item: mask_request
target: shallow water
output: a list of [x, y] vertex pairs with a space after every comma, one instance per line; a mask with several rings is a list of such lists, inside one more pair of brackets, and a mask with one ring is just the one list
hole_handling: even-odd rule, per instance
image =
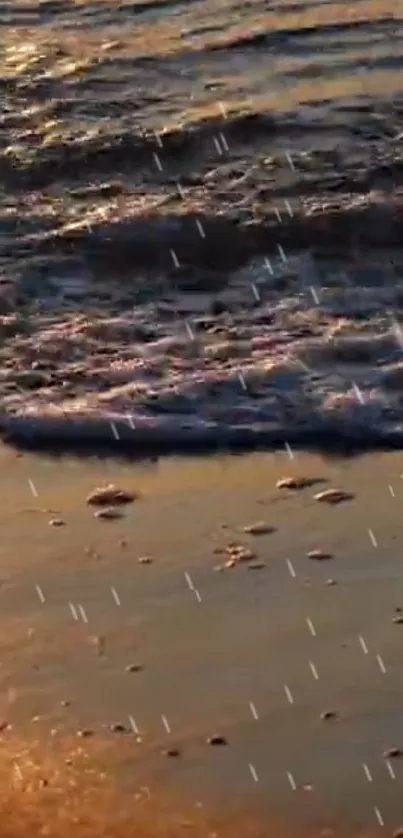
[[[17, 457], [7, 448], [1, 455], [1, 685], [3, 717], [14, 729], [3, 733], [3, 747], [12, 753], [13, 737], [36, 743], [38, 755], [50, 747], [57, 764], [67, 747], [80, 747], [120, 785], [121, 795], [147, 785], [152, 794], [193, 808], [196, 801], [225, 815], [235, 805], [273, 819], [286, 817], [313, 828], [380, 830], [376, 806], [389, 832], [399, 825], [401, 760], [384, 758], [386, 749], [402, 746], [401, 701], [401, 625], [392, 623], [401, 608], [400, 507], [403, 461], [399, 454], [340, 461], [298, 455], [291, 461], [285, 454], [179, 461], [167, 459], [144, 466], [97, 460], [48, 460], [29, 455]], [[84, 499], [95, 486], [111, 482], [142, 494], [118, 521], [97, 521]], [[214, 570], [224, 559], [213, 550], [234, 541], [251, 547], [264, 567], [253, 569], [245, 561], [220, 573]], [[327, 481], [294, 493], [275, 489], [277, 478], [289, 473]], [[312, 500], [315, 492], [328, 486], [352, 492], [353, 499], [332, 508]], [[270, 535], [247, 536], [242, 528], [260, 519], [275, 529]], [[330, 551], [334, 558], [320, 562], [307, 558], [308, 551], [319, 548]], [[216, 749], [205, 742], [213, 733], [225, 736], [229, 745]], [[79, 739], [77, 732], [88, 727], [94, 732], [92, 739]], [[179, 747], [181, 756], [169, 759], [162, 750]], [[110, 724], [124, 724], [127, 733], [111, 732]], [[124, 671], [133, 662], [144, 666], [140, 672]], [[324, 711], [335, 711], [336, 719], [321, 720]], [[49, 526], [53, 518], [62, 518], [64, 527]], [[143, 555], [153, 559], [149, 565], [138, 562]]]
[[[270, 442], [319, 435], [326, 441], [334, 435], [402, 440], [401, 369], [401, 154], [402, 110], [400, 77], [402, 8], [398, 0], [324, 3], [156, 2], [30, 2], [2, 5], [2, 50], [0, 58], [0, 142], [1, 402], [1, 430], [44, 445], [51, 432], [68, 446], [75, 439], [121, 437], [129, 447], [208, 444]], [[106, 417], [99, 427], [89, 420]]]

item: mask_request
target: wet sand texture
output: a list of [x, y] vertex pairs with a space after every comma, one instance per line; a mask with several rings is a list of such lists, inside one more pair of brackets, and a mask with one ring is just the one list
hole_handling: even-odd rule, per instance
[[[99, 781], [83, 769], [95, 767], [120, 795], [120, 814], [138, 818], [136, 793], [149, 786], [158, 814], [166, 800], [168, 813], [191, 819], [197, 802], [224, 819], [224, 828], [211, 827], [218, 835], [241, 834], [248, 811], [256, 814], [259, 837], [282, 834], [281, 819], [287, 816], [284, 833], [323, 835], [323, 828], [338, 834], [381, 832], [391, 835], [401, 821], [400, 783], [403, 761], [391, 751], [402, 748], [401, 687], [400, 517], [402, 458], [400, 453], [342, 460], [286, 454], [175, 460], [168, 457], [149, 466], [112, 461], [18, 456], [8, 447], [1, 452], [2, 539], [0, 543], [0, 719], [2, 723], [0, 755], [20, 765], [22, 776], [31, 748], [39, 761], [39, 777], [50, 782], [38, 788], [44, 802], [55, 797], [54, 782], [64, 790], [68, 778], [63, 768], [72, 751], [77, 780], [71, 812], [80, 812], [86, 826], [86, 784]], [[99, 521], [89, 500], [95, 489], [112, 485], [136, 496], [131, 503], [117, 505], [123, 517], [109, 522]], [[21, 812], [31, 799], [5, 761], [7, 780], [20, 795]], [[106, 797], [93, 816], [104, 812], [109, 827], [117, 810]], [[107, 500], [124, 499], [108, 490]], [[65, 526], [48, 526], [57, 517]], [[234, 805], [241, 813], [231, 820]]]
[[400, 313], [402, 298], [402, 108], [400, 80], [402, 5], [395, 0], [311, 4], [307, 2], [244, 5], [234, 0], [194, 3], [71, 3], [4, 5], [0, 137], [1, 213], [0, 222], [1, 335], [0, 428], [5, 438], [39, 447], [105, 444], [132, 451], [298, 444], [402, 444]]

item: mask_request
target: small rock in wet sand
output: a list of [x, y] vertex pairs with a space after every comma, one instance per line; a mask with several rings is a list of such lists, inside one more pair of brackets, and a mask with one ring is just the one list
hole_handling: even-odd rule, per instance
[[213, 735], [207, 739], [207, 743], [210, 745], [215, 746], [220, 746], [227, 745], [228, 743], [225, 737], [220, 735]]
[[179, 749], [177, 748], [170, 748], [163, 751], [163, 755], [167, 757], [179, 757], [181, 753]]
[[300, 477], [292, 476], [287, 477], [280, 478], [276, 483], [276, 488], [281, 489], [299, 490], [305, 488], [310, 487], [315, 484], [319, 482], [317, 479]]
[[330, 504], [337, 504], [354, 498], [354, 495], [343, 490], [339, 489], [329, 489], [318, 493], [314, 494], [314, 500]]
[[4, 721], [0, 721], [0, 733], [2, 733], [6, 731], [11, 728], [11, 726], [8, 722]]
[[337, 718], [337, 714], [335, 711], [331, 710], [326, 710], [321, 713], [321, 720], [332, 720]]
[[49, 522], [49, 526], [56, 527], [60, 527], [65, 525], [65, 521], [60, 518], [54, 518], [56, 519], [51, 519]]
[[82, 738], [88, 738], [94, 735], [94, 731], [91, 729], [81, 729], [77, 731], [77, 736], [81, 737]]
[[243, 528], [245, 533], [258, 536], [258, 535], [271, 534], [275, 532], [275, 528], [266, 524], [262, 521], [254, 523], [247, 525]]
[[250, 561], [255, 559], [256, 555], [253, 551], [246, 548], [242, 545], [229, 545], [225, 552], [230, 555], [230, 560], [234, 560], [235, 562]]
[[153, 560], [151, 557], [145, 556], [141, 556], [143, 557], [139, 557], [138, 561], [139, 563], [145, 565], [150, 564], [154, 561]]
[[398, 758], [402, 757], [403, 755], [403, 750], [400, 748], [395, 746], [385, 751], [383, 755], [385, 759]]
[[403, 838], [403, 827], [399, 827], [393, 832], [392, 837], [393, 838]]
[[88, 505], [102, 506], [121, 505], [131, 503], [138, 497], [133, 493], [125, 490], [119, 489], [113, 484], [109, 484], [108, 486], [97, 488], [87, 496], [86, 501]]
[[308, 551], [307, 557], [313, 560], [321, 561], [322, 560], [329, 560], [333, 558], [333, 555], [329, 552], [320, 549], [316, 549], [309, 552]]
[[69, 707], [71, 703], [69, 700], [63, 700], [60, 702], [60, 706], [64, 708]]
[[247, 567], [249, 571], [265, 569], [266, 564], [263, 562], [258, 561], [256, 562], [249, 563]]
[[395, 616], [391, 619], [394, 624], [401, 625], [403, 624], [403, 615], [397, 615], [399, 616]]
[[122, 734], [127, 733], [130, 731], [121, 723], [114, 723], [109, 726], [109, 730], [113, 733], [120, 733]]
[[101, 520], [116, 520], [120, 519], [124, 517], [122, 513], [118, 510], [113, 507], [108, 507], [99, 510], [94, 513], [94, 517]]
[[142, 671], [143, 671], [144, 667], [143, 664], [139, 663], [134, 663], [127, 665], [125, 668], [125, 672], [130, 673], [136, 673]]
[[337, 581], [331, 578], [329, 579], [327, 579], [325, 584], [329, 586], [333, 586], [337, 585]]

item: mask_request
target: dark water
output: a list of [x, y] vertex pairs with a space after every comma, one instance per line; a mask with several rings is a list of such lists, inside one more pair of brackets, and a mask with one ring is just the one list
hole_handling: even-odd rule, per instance
[[[1, 4], [0, 123], [0, 181], [1, 375], [2, 427], [32, 432], [40, 426], [25, 422], [28, 409], [38, 418], [51, 409], [51, 426], [40, 424], [44, 435], [72, 436], [71, 415], [106, 419], [99, 433], [113, 440], [127, 432], [127, 420], [116, 430], [109, 424], [130, 415], [129, 444], [134, 440], [132, 421], [143, 431], [142, 441], [185, 437], [216, 441], [235, 432], [248, 443], [258, 435], [268, 440], [323, 432], [326, 436], [347, 419], [356, 438], [370, 425], [373, 437], [392, 432], [400, 439], [399, 362], [402, 259], [400, 254], [403, 102], [401, 89], [403, 10], [400, 2], [209, 2], [60, 2]], [[341, 329], [349, 345], [334, 348], [333, 335]], [[61, 424], [61, 410], [68, 414], [67, 426]]]

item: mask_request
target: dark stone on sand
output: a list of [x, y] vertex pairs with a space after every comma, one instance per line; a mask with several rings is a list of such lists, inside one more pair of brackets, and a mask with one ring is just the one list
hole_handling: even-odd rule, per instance
[[395, 616], [392, 618], [392, 622], [395, 624], [399, 625], [403, 625], [403, 615], [398, 615], [400, 616]]
[[82, 738], [89, 738], [93, 736], [95, 732], [91, 729], [87, 728], [85, 729], [81, 729], [77, 731], [77, 736], [81, 737]]
[[403, 838], [403, 826], [401, 827], [400, 827], [393, 831], [392, 838]]
[[180, 749], [176, 748], [170, 748], [163, 751], [164, 756], [169, 757], [175, 758], [180, 756], [181, 754]]
[[403, 756], [403, 752], [402, 748], [395, 746], [394, 747], [387, 749], [384, 753], [384, 758], [387, 759], [395, 758], [399, 758]]
[[283, 488], [293, 490], [299, 490], [304, 488], [311, 487], [319, 482], [323, 481], [319, 479], [293, 476], [288, 476], [279, 479], [276, 484], [276, 488], [282, 489]]
[[112, 723], [109, 728], [111, 732], [116, 733], [124, 734], [130, 732], [126, 727], [126, 726], [121, 723]]
[[333, 720], [337, 718], [337, 714], [335, 711], [331, 710], [326, 710], [321, 713], [321, 720]]
[[125, 672], [130, 673], [136, 673], [144, 670], [144, 665], [140, 663], [133, 663], [128, 665], [125, 668]]
[[321, 549], [316, 549], [311, 551], [307, 554], [308, 559], [309, 558], [318, 561], [329, 560], [333, 558], [333, 554], [329, 552], [325, 551]]
[[259, 535], [271, 534], [275, 532], [275, 528], [269, 525], [262, 521], [257, 521], [257, 522], [244, 526], [243, 530], [247, 534], [254, 535], [258, 536]]
[[133, 502], [135, 499], [135, 494], [126, 490], [119, 489], [113, 484], [109, 484], [108, 486], [100, 487], [94, 490], [88, 495], [86, 500], [87, 504], [97, 506], [105, 506], [109, 507], [114, 504], [119, 505], [127, 504]]
[[225, 737], [221, 735], [213, 735], [207, 739], [207, 743], [210, 745], [215, 746], [223, 746], [228, 744], [228, 743]]
[[354, 497], [354, 495], [341, 489], [328, 489], [321, 492], [315, 493], [314, 500], [319, 502], [328, 504], [335, 505], [348, 500], [352, 500]]
[[124, 517], [122, 512], [113, 507], [105, 508], [94, 512], [94, 517], [98, 519], [104, 520], [108, 520], [110, 521], [120, 519]]

